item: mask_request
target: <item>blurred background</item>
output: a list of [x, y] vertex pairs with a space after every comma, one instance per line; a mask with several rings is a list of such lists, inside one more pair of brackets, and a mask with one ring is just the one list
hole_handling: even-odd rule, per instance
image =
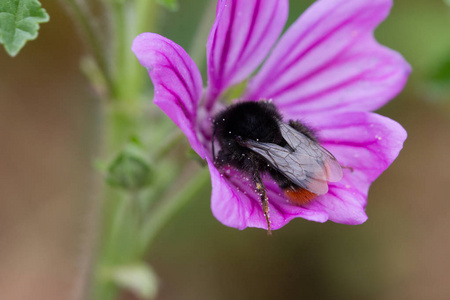
[[[406, 128], [409, 136], [398, 159], [371, 187], [367, 209], [368, 221], [359, 227], [329, 223], [321, 224], [295, 219], [268, 239], [263, 230], [248, 229], [241, 231], [223, 226], [210, 214], [209, 191], [191, 202], [159, 235], [148, 257], [159, 278], [159, 299], [450, 299], [450, 197], [447, 188], [450, 183], [450, 51], [450, 6], [440, 0], [396, 0], [391, 14], [375, 33], [379, 41], [403, 54], [413, 67], [413, 72], [404, 92], [379, 112], [398, 121]], [[0, 297], [7, 300], [37, 299], [70, 299], [71, 291], [79, 284], [80, 258], [83, 246], [89, 236], [87, 223], [93, 206], [94, 192], [93, 163], [98, 152], [100, 104], [79, 69], [80, 59], [86, 52], [73, 23], [58, 1], [42, 1], [51, 18], [50, 23], [41, 24], [39, 38], [27, 44], [17, 57], [11, 58], [0, 49]], [[187, 49], [192, 47], [191, 40], [206, 5], [206, 0], [180, 0], [180, 9], [176, 13], [163, 10], [158, 16], [159, 32]], [[298, 0], [290, 1], [290, 23], [313, 1]], [[138, 299], [132, 295], [123, 294], [123, 299]]]

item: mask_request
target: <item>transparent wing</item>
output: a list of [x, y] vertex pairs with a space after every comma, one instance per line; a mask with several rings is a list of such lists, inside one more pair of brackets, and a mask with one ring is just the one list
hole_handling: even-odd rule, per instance
[[313, 193], [320, 195], [328, 192], [328, 186], [327, 181], [336, 182], [342, 178], [342, 170], [340, 165], [331, 153], [324, 148], [301, 133], [284, 123], [280, 123], [280, 127], [283, 137], [294, 151], [271, 143], [263, 143], [250, 140], [243, 141], [244, 145], [253, 151], [261, 155], [271, 164], [295, 184]]
[[285, 123], [279, 122], [281, 133], [283, 137], [292, 148], [297, 152], [302, 151], [315, 158], [324, 168], [325, 173], [327, 181], [332, 182], [337, 182], [341, 180], [343, 176], [343, 174], [341, 166], [334, 156], [326, 149], [319, 144], [313, 141], [304, 135]]

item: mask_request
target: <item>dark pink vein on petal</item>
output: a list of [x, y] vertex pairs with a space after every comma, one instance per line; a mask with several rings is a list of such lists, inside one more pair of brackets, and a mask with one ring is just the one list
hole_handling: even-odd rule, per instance
[[249, 28], [247, 32], [246, 39], [244, 43], [241, 48], [236, 60], [233, 65], [233, 69], [231, 73], [234, 73], [236, 65], [241, 61], [241, 58], [247, 47], [251, 39], [255, 25], [258, 15], [260, 7], [260, 1], [256, 1], [256, 7], [253, 9], [250, 27]]
[[[346, 59], [342, 59], [338, 60], [340, 56], [348, 50], [353, 44], [349, 44], [343, 49], [334, 56], [315, 69], [301, 77], [279, 89], [275, 93], [270, 95], [270, 98], [274, 98], [279, 95], [287, 91], [303, 82], [313, 78], [318, 75], [324, 70], [342, 65], [349, 61], [354, 60], [358, 56], [349, 57]], [[283, 107], [283, 103], [279, 103], [279, 107]], [[330, 61], [336, 61], [331, 66]]]
[[160, 83], [159, 86], [161, 86], [163, 88], [170, 94], [174, 97], [177, 103], [177, 104], [182, 110], [188, 120], [192, 121], [193, 118], [189, 117], [192, 116], [192, 115], [185, 106], [183, 102], [180, 98], [178, 94], [166, 86], [162, 83]]
[[[290, 53], [294, 51], [295, 47], [301, 42], [301, 40], [307, 37], [315, 31], [311, 30], [305, 30], [302, 34], [297, 37], [294, 43], [292, 43], [288, 50], [287, 49], [286, 53]], [[328, 17], [328, 13], [324, 13], [322, 16], [311, 25], [308, 27], [313, 28], [314, 28]], [[273, 75], [274, 74], [278, 75], [273, 77], [277, 77], [282, 70], [277, 69], [279, 70], [273, 72], [275, 73], [270, 73]], [[279, 67], [277, 68], [284, 67], [284, 66], [285, 65], [281, 64], [277, 66]], [[337, 5], [336, 6], [332, 8], [331, 7], [329, 11], [331, 11], [335, 9]], [[293, 60], [296, 61], [295, 57]]]
[[[192, 84], [191, 88], [195, 91], [197, 97], [194, 99], [191, 100], [199, 99], [200, 97], [201, 96], [197, 94], [197, 90], [195, 86], [195, 80], [191, 71], [190, 68], [187, 63], [184, 59], [174, 47], [174, 46], [167, 42], [163, 40], [164, 44], [165, 43], [173, 49], [176, 54], [183, 63], [184, 66], [188, 72]], [[192, 98], [192, 95], [191, 96]]]
[[295, 101], [292, 101], [279, 106], [279, 107], [283, 107], [284, 109], [289, 108], [289, 107], [298, 105], [299, 100], [302, 104], [304, 104], [310, 102], [317, 98], [326, 94], [331, 93], [337, 90], [339, 90], [349, 85], [351, 85], [360, 80], [364, 78], [365, 76], [373, 70], [370, 69], [353, 76], [346, 80], [334, 85], [327, 88], [303, 97]]
[[[381, 153], [376, 151], [371, 148], [370, 147], [370, 146], [378, 144], [380, 142], [378, 139], [374, 140], [363, 142], [340, 141], [332, 142], [333, 141], [329, 141], [322, 143], [325, 145], [330, 145], [341, 146], [349, 148], [356, 148], [360, 149], [362, 148], [366, 149], [373, 155], [383, 162], [386, 162], [386, 158], [382, 152]], [[347, 167], [353, 167], [357, 170], [373, 170], [374, 168], [372, 167], [368, 168], [362, 166], [359, 162], [358, 167], [357, 167], [350, 165]]]
[[[217, 66], [219, 69], [219, 78], [224, 78], [223, 74], [225, 70], [224, 66], [226, 61], [228, 57], [230, 45], [231, 44], [230, 39], [230, 37], [232, 33], [235, 19], [236, 6], [237, 6], [234, 2], [232, 6], [231, 4], [231, 15], [229, 23], [227, 29], [226, 36], [222, 52], [221, 53], [220, 62], [219, 66]], [[223, 82], [221, 82], [221, 85], [223, 85]]]
[[[262, 41], [265, 37], [266, 32], [269, 30], [270, 26], [274, 23], [275, 19], [275, 15], [276, 15], [280, 7], [279, 5], [275, 8], [277, 9], [273, 9], [270, 18], [271, 21], [267, 23], [263, 31], [261, 31], [261, 32], [256, 43], [256, 47], [260, 46]], [[243, 61], [245, 62], [248, 58], [249, 56], [253, 55], [253, 51], [250, 51], [246, 53], [244, 57], [242, 57], [237, 61], [241, 62]], [[238, 66], [235, 63], [233, 71], [234, 73], [234, 69]]]
[[[238, 191], [233, 191], [233, 193], [238, 202], [238, 206], [239, 218], [240, 220], [242, 216], [243, 215], [241, 211], [243, 209], [243, 203], [242, 205], [243, 200], [241, 200], [241, 197], [247, 197], [249, 201], [253, 201], [252, 197], [249, 195], [249, 191], [251, 191], [251, 187], [247, 185], [243, 182], [237, 178], [238, 174], [234, 174], [234, 176], [230, 176], [226, 174], [222, 175], [224, 176], [230, 185], [232, 187], [236, 187]], [[254, 210], [254, 205], [251, 205], [251, 210], [249, 215], [251, 216], [253, 214]]]
[[[339, 102], [332, 106], [324, 106], [320, 108], [301, 108], [300, 112], [306, 115], [307, 114], [312, 114], [310, 113], [318, 114], [334, 110], [336, 111], [343, 107], [347, 106], [349, 104], [345, 102]], [[361, 103], [365, 103], [369, 100], [377, 99], [376, 98], [380, 95], [386, 93], [385, 91], [381, 91], [378, 93], [374, 94], [367, 97], [363, 97], [356, 99], [352, 100], [352, 102], [356, 102], [357, 101]], [[373, 110], [373, 108], [370, 109]]]
[[[156, 52], [157, 52], [163, 57], [166, 59], [170, 66], [166, 66], [160, 65], [163, 67], [169, 68], [176, 76], [183, 86], [186, 91], [189, 95], [191, 99], [191, 102], [194, 106], [195, 104], [196, 102], [191, 90], [188, 86], [188, 85], [182, 76], [175, 67], [174, 67], [172, 63], [165, 54], [161, 52], [155, 51]], [[194, 107], [194, 111], [189, 113], [192, 115], [192, 114], [196, 114], [195, 107]], [[190, 73], [189, 71], [188, 69], [188, 73]]]
[[[213, 36], [211, 46], [209, 49], [210, 49], [211, 53], [207, 56], [208, 60], [208, 74], [209, 76], [209, 72], [212, 71], [211, 77], [215, 76], [214, 75], [215, 66], [214, 65], [214, 60], [216, 44], [217, 39], [218, 23], [216, 23], [216, 26], [213, 32]], [[223, 16], [223, 10], [220, 12], [219, 10], [217, 13], [221, 12], [220, 13], [220, 17], [219, 15], [216, 16], [217, 20], [215, 21], [220, 22], [220, 20]], [[215, 78], [211, 78], [209, 79], [214, 79], [215, 81]], [[209, 81], [208, 84], [210, 84]]]
[[272, 207], [272, 209], [271, 213], [273, 214], [275, 210], [275, 214], [277, 214], [283, 217], [284, 220], [282, 221], [286, 221], [287, 218], [286, 215], [295, 215], [297, 214], [293, 214], [285, 213], [276, 202], [277, 201], [270, 201], [270, 199], [269, 198], [269, 202]]
[[260, 203], [259, 197], [256, 193], [255, 191], [255, 187], [249, 182], [251, 181], [245, 181], [241, 178], [238, 177], [240, 176], [249, 176], [245, 174], [235, 171], [236, 173], [232, 176], [225, 174], [224, 175], [232, 186], [233, 184], [243, 196], [248, 198], [249, 201], [252, 201], [250, 216], [253, 214], [255, 207], [254, 202]]
[[[377, 78], [371, 78], [365, 77], [365, 73], [371, 73], [372, 69], [369, 69], [351, 78], [347, 81], [342, 82], [334, 86], [332, 86], [327, 89], [314, 94], [309, 95], [302, 98], [278, 104], [278, 107], [285, 109], [298, 106], [298, 101], [302, 102], [302, 104], [310, 102], [323, 94], [329, 93], [351, 84], [353, 82], [359, 80], [359, 79], [355, 77], [362, 77], [361, 79], [366, 79], [382, 81], [398, 71], [395, 70]], [[301, 107], [299, 111], [304, 114], [313, 112], [318, 113], [326, 111], [335, 110], [347, 105], [347, 103], [341, 103], [339, 102], [332, 106], [327, 106], [320, 109], [306, 109]], [[352, 100], [352, 102], [358, 101], [363, 102], [367, 100], [376, 98], [378, 95], [383, 93], [384, 91], [379, 92], [379, 93], [365, 97]], [[375, 69], [386, 62], [381, 62], [373, 67]]]
[[[273, 78], [277, 78], [288, 69], [293, 67], [296, 62], [301, 59], [313, 49], [330, 39], [337, 32], [348, 24], [349, 24], [356, 18], [357, 18], [360, 13], [364, 11], [363, 8], [343, 21], [326, 33], [323, 33], [323, 35], [300, 53], [285, 64], [280, 65], [281, 69], [271, 74]], [[300, 43], [301, 39], [307, 36], [315, 30], [311, 30], [306, 32], [298, 38], [295, 43], [293, 43], [288, 53], [294, 50], [295, 47]], [[316, 26], [319, 22], [325, 18], [325, 16], [320, 19], [311, 27]]]

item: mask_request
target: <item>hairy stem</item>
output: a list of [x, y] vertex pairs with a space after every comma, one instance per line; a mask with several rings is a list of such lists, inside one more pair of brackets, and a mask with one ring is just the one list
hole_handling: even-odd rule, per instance
[[126, 32], [129, 25], [126, 19], [126, 6], [124, 2], [118, 1], [113, 1], [111, 5], [111, 10], [114, 22], [114, 58], [115, 76], [114, 80], [115, 94], [115, 99], [114, 100], [126, 98], [126, 94], [122, 91], [125, 87], [124, 81], [127, 74], [124, 74], [127, 67], [126, 65], [127, 61], [126, 62], [127, 50], [127, 36]]
[[132, 40], [140, 33], [145, 32], [152, 31], [155, 26], [157, 13], [156, 0], [137, 0], [133, 2], [117, 1], [112, 6], [112, 13], [115, 26], [116, 60], [117, 66], [115, 74], [115, 79], [117, 91], [117, 100], [127, 102], [138, 101], [142, 93], [146, 70], [140, 66], [135, 56], [131, 51]]
[[61, 0], [68, 5], [69, 10], [72, 14], [74, 18], [80, 26], [82, 32], [96, 62], [105, 80], [107, 87], [108, 91], [113, 91], [113, 83], [108, 63], [106, 50], [102, 44], [100, 37], [103, 33], [97, 32], [96, 28], [93, 23], [94, 18], [91, 15], [87, 6], [76, 0]]

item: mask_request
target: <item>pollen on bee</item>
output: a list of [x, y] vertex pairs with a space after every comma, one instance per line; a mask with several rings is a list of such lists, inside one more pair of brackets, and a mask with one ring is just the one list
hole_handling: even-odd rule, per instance
[[305, 189], [301, 188], [295, 189], [290, 189], [290, 188], [284, 190], [285, 195], [288, 197], [290, 202], [297, 205], [304, 205], [310, 203], [317, 195]]

